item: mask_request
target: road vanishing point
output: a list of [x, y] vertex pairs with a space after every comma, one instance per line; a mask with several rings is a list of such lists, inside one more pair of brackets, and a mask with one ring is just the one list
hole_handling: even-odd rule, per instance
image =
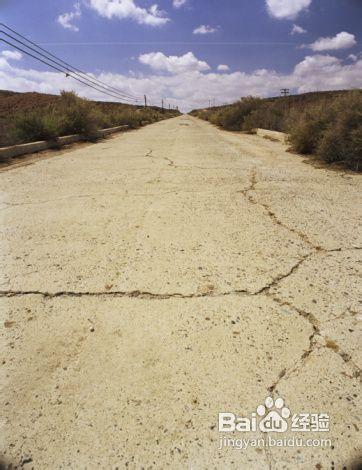
[[[359, 379], [362, 360], [360, 346], [361, 294], [361, 205], [357, 206], [362, 184], [360, 175], [313, 166], [298, 155], [288, 153], [286, 145], [251, 135], [228, 133], [191, 116], [180, 116], [64, 153], [0, 170], [0, 216], [1, 226], [0, 261], [2, 457], [5, 463], [30, 469], [166, 468], [179, 469], [272, 469], [343, 468], [358, 458], [359, 432]], [[290, 413], [329, 414], [329, 432], [286, 432], [273, 438], [332, 439], [328, 446], [220, 448], [220, 438], [261, 439], [267, 435], [263, 431], [219, 433], [218, 413], [225, 412], [249, 418], [268, 397], [282, 398]]]

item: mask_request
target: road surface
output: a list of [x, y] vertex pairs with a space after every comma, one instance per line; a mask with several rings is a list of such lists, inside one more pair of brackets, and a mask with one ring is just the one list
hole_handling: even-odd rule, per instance
[[[159, 468], [188, 469], [272, 469], [341, 468], [358, 458], [359, 428], [359, 375], [362, 362], [358, 324], [362, 317], [359, 301], [361, 250], [361, 207], [357, 203], [362, 184], [360, 176], [312, 166], [301, 157], [286, 152], [286, 146], [255, 136], [227, 133], [193, 117], [181, 116], [95, 144], [0, 173], [1, 261], [0, 297], [1, 321], [1, 366], [2, 453], [4, 462], [36, 469]], [[219, 433], [218, 413], [225, 411], [248, 419], [267, 398], [282, 398], [291, 415], [310, 414], [291, 429], [291, 416], [286, 420], [288, 431], [267, 433], [258, 428], [251, 432]], [[304, 447], [254, 447], [251, 441], [246, 449], [220, 448], [220, 438], [259, 439], [265, 437], [304, 439]], [[323, 417], [314, 422], [310, 415], [328, 415], [327, 430], [321, 430]], [[317, 439], [315, 448], [305, 444], [307, 438]], [[260, 408], [261, 419], [270, 411]]]

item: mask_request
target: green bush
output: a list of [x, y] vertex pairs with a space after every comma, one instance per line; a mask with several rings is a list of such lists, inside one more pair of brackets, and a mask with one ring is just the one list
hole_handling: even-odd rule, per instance
[[87, 100], [80, 98], [73, 92], [63, 92], [61, 94], [60, 102], [58, 106], [60, 114], [64, 115], [62, 133], [65, 134], [80, 134], [86, 137], [95, 137], [98, 129], [104, 126], [101, 125], [106, 121], [104, 115], [100, 109], [97, 109], [93, 103]]
[[59, 97], [54, 99], [51, 105], [32, 111], [24, 112], [11, 120], [11, 134], [7, 141], [11, 144], [41, 140], [53, 140], [62, 135], [79, 134], [88, 139], [97, 138], [99, 129], [101, 129], [123, 125], [127, 125], [131, 128], [138, 128], [145, 122], [151, 123], [178, 115], [178, 111], [170, 110], [162, 110], [158, 108], [144, 108], [123, 104], [95, 102], [80, 98], [73, 92], [62, 91]]
[[294, 150], [303, 154], [314, 153], [320, 139], [328, 125], [328, 121], [322, 117], [316, 108], [314, 111], [309, 111], [302, 115], [296, 123], [291, 126], [289, 133], [289, 140], [292, 145]]
[[355, 114], [350, 110], [346, 110], [344, 115], [337, 116], [336, 122], [327, 129], [323, 134], [318, 144], [316, 151], [317, 155], [328, 163], [339, 162], [345, 162], [349, 167], [358, 171], [362, 168], [362, 117], [360, 112], [360, 122], [355, 122]]
[[128, 125], [129, 127], [134, 129], [139, 127], [141, 124], [141, 119], [138, 113], [135, 112], [127, 109], [126, 110], [120, 111], [114, 114], [114, 125], [119, 126], [124, 125]]
[[239, 131], [243, 129], [246, 118], [256, 109], [260, 106], [261, 102], [259, 98], [248, 97], [241, 100], [233, 106], [227, 107], [220, 110], [221, 111], [212, 112], [209, 120], [213, 123], [219, 125], [225, 129], [235, 131]]
[[[141, 121], [145, 122], [149, 122], [152, 123], [158, 121], [164, 117], [164, 114], [160, 113], [159, 111], [152, 108], [143, 108], [139, 110], [140, 112]], [[166, 116], [170, 116], [172, 114], [170, 111], [166, 111]]]
[[243, 125], [243, 131], [252, 131], [255, 129], [260, 128], [283, 132], [285, 129], [285, 122], [287, 118], [287, 113], [284, 106], [276, 105], [276, 103], [267, 103], [267, 102], [262, 105], [256, 109], [251, 112], [245, 119]]
[[60, 131], [62, 126], [61, 117], [50, 108], [46, 108], [45, 112], [41, 113], [34, 111], [30, 112], [25, 115], [20, 115], [15, 117], [12, 130], [12, 136], [14, 141], [19, 142], [27, 142], [45, 140], [55, 140], [60, 135]]

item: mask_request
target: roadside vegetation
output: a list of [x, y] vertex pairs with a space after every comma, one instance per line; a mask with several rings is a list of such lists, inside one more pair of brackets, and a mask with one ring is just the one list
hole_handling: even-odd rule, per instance
[[31, 94], [36, 106], [27, 106], [23, 110], [21, 105], [8, 110], [6, 122], [1, 123], [1, 145], [11, 145], [42, 140], [54, 141], [61, 136], [76, 134], [82, 135], [85, 140], [92, 140], [97, 138], [100, 129], [126, 125], [133, 129], [177, 115], [179, 111], [169, 110], [153, 107], [140, 107], [123, 104], [95, 102], [81, 98], [74, 93], [62, 91], [60, 96], [40, 95], [43, 99], [39, 100], [39, 106], [36, 105], [36, 94]]
[[193, 111], [191, 114], [214, 124], [226, 130], [237, 131], [254, 132], [256, 128], [261, 128], [288, 133], [292, 151], [304, 154], [312, 154], [327, 163], [337, 163], [357, 171], [362, 171], [362, 90], [352, 90], [354, 91], [338, 92], [314, 93], [283, 98], [265, 99], [250, 97], [244, 98], [231, 105], [220, 107]]

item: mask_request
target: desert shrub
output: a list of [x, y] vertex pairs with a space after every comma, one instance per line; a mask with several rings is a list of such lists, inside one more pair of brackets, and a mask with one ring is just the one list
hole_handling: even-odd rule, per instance
[[104, 115], [100, 109], [97, 109], [93, 103], [87, 100], [80, 98], [73, 92], [62, 92], [61, 93], [61, 98], [58, 106], [60, 114], [63, 116], [63, 121], [62, 134], [80, 134], [90, 138], [96, 136], [97, 130], [103, 126], [105, 119]]
[[201, 119], [206, 120], [204, 121], [209, 121], [209, 116], [212, 114], [205, 109], [201, 110], [195, 110], [190, 114]]
[[99, 128], [99, 116], [93, 111], [88, 110], [86, 106], [82, 107], [77, 107], [70, 109], [66, 112], [64, 123], [63, 132], [65, 134], [80, 134], [89, 137], [94, 136]]
[[11, 135], [12, 133], [11, 140], [14, 142], [27, 142], [43, 140], [54, 140], [59, 136], [62, 125], [61, 117], [52, 108], [48, 108], [41, 113], [34, 111], [29, 112], [23, 115], [19, 115], [15, 117], [12, 126]]
[[164, 114], [153, 108], [142, 108], [140, 111], [141, 120], [143, 121], [150, 122], [150, 123], [158, 121], [164, 117], [165, 115], [170, 117], [174, 111], [166, 110]]
[[243, 131], [251, 131], [255, 129], [260, 128], [283, 132], [286, 126], [287, 112], [289, 112], [285, 110], [285, 107], [276, 102], [272, 103], [266, 102], [246, 116], [243, 125]]
[[229, 130], [236, 130], [251, 131], [256, 128], [262, 128], [288, 133], [292, 148], [299, 153], [306, 154], [315, 154], [327, 163], [340, 162], [353, 169], [361, 171], [362, 167], [362, 90], [356, 90], [348, 92], [340, 91], [334, 92], [312, 93], [304, 95], [297, 95], [286, 98], [273, 98], [263, 100], [251, 97], [243, 99], [234, 104], [221, 107], [191, 111], [192, 115], [208, 121]]
[[362, 169], [362, 108], [358, 111], [351, 107], [343, 111], [341, 109], [335, 120], [327, 129], [323, 134], [317, 145], [316, 154], [328, 163], [339, 162], [344, 162], [350, 167], [357, 170]]
[[351, 131], [349, 137], [349, 153], [346, 159], [346, 162], [350, 168], [356, 171], [362, 171], [362, 124], [360, 123], [357, 128]]
[[80, 134], [86, 138], [92, 139], [97, 137], [99, 129], [112, 127], [120, 125], [127, 125], [131, 128], [139, 128], [143, 122], [154, 122], [176, 116], [180, 112], [173, 110], [162, 110], [156, 107], [143, 108], [121, 103], [113, 103], [95, 102], [80, 98], [73, 92], [62, 91], [59, 97], [52, 97], [50, 104], [37, 107], [36, 112], [31, 109], [17, 111], [7, 116], [7, 127], [0, 136], [2, 140], [2, 144], [11, 145], [39, 140], [53, 140], [62, 135]]
[[72, 91], [68, 92], [68, 91], [63, 90], [60, 92], [61, 104], [64, 107], [72, 107], [78, 104], [81, 99], [76, 93]]
[[295, 123], [291, 125], [289, 132], [289, 140], [295, 151], [304, 154], [312, 153], [316, 150], [319, 140], [328, 126], [328, 121], [325, 116], [320, 115], [320, 110], [315, 109], [313, 110], [309, 110], [301, 115]]
[[134, 129], [139, 127], [146, 122], [151, 123], [155, 122], [172, 117], [176, 115], [175, 111], [164, 110], [164, 111], [152, 108], [140, 108], [136, 109], [131, 107], [118, 111], [114, 111], [112, 119], [114, 126], [123, 125], [128, 125], [129, 127]]
[[227, 130], [238, 131], [242, 130], [244, 125], [245, 119], [255, 110], [260, 106], [262, 100], [258, 98], [248, 97], [241, 100], [233, 106], [222, 108], [221, 110], [211, 113], [211, 118], [208, 118], [211, 122], [220, 126]]
[[96, 112], [98, 115], [97, 120], [98, 118], [99, 127], [100, 129], [104, 129], [113, 127], [117, 125], [115, 122], [114, 113], [112, 112], [108, 113], [102, 112], [103, 111], [97, 109]]
[[290, 131], [290, 141], [294, 149], [298, 152], [307, 154], [314, 153], [328, 163], [339, 162], [343, 162], [352, 169], [361, 169], [362, 151], [362, 92], [358, 91], [353, 91], [332, 100], [326, 101], [316, 106], [308, 107], [291, 126]]
[[134, 111], [132, 111], [127, 109], [115, 113], [114, 116], [114, 123], [116, 126], [127, 125], [131, 128], [135, 129], [139, 127], [140, 125], [141, 120], [139, 115]]

